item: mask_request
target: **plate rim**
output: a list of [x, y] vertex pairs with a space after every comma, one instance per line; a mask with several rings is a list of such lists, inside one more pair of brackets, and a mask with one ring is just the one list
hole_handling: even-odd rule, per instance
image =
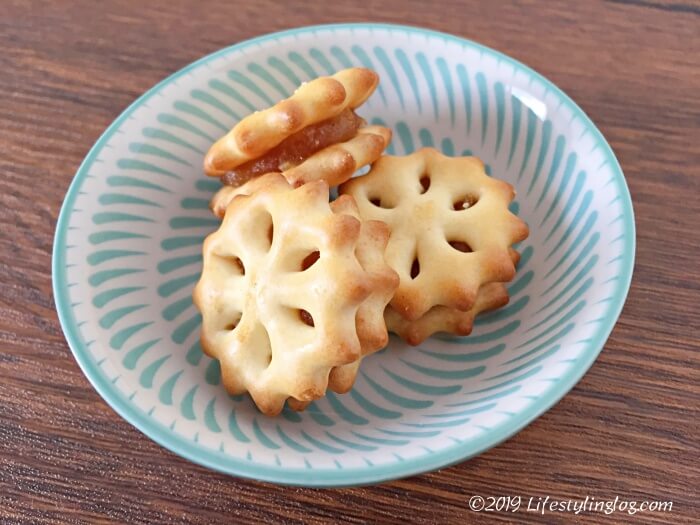
[[[409, 25], [360, 22], [303, 26], [258, 36], [218, 50], [189, 64], [160, 81], [132, 102], [107, 128], [92, 146], [80, 165], [66, 192], [56, 224], [52, 254], [52, 290], [60, 324], [72, 353], [84, 375], [104, 401], [120, 416], [156, 443], [188, 460], [205, 467], [234, 476], [294, 486], [319, 487], [338, 487], [361, 486], [405, 477], [447, 467], [474, 457], [498, 445], [513, 436], [550, 409], [577, 385], [601, 352], [620, 315], [630, 288], [636, 252], [636, 232], [632, 200], [622, 169], [609, 143], [587, 114], [558, 86], [530, 67], [501, 52], [463, 37], [443, 32]], [[174, 433], [133, 404], [105, 378], [88, 350], [77, 325], [68, 295], [66, 268], [66, 239], [67, 227], [80, 186], [96, 156], [125, 120], [163, 87], [205, 63], [235, 50], [301, 33], [348, 29], [374, 29], [412, 33], [459, 43], [492, 55], [535, 78], [558, 96], [582, 122], [601, 146], [611, 168], [622, 202], [625, 243], [620, 273], [612, 298], [609, 314], [592, 337], [579, 367], [572, 367], [543, 395], [544, 401], [531, 405], [491, 431], [469, 441], [453, 444], [431, 455], [391, 463], [342, 470], [290, 468], [264, 465], [232, 457], [218, 451], [192, 445], [191, 441]]]

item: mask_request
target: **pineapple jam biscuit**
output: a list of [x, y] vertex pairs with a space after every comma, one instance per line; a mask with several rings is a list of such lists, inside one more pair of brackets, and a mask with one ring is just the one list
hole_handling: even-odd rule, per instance
[[[325, 180], [330, 186], [334, 186], [346, 180], [359, 168], [376, 160], [384, 150], [390, 139], [391, 133], [389, 129], [376, 126], [367, 126], [359, 129], [355, 137], [344, 143], [332, 145], [316, 153], [300, 165], [282, 172], [286, 179], [295, 187], [310, 181], [320, 179]], [[210, 208], [217, 217], [222, 218], [228, 205], [235, 196], [241, 194], [250, 194], [255, 190], [261, 177], [255, 177], [240, 186], [225, 185], [217, 191], [210, 202]]]
[[280, 171], [294, 187], [321, 178], [333, 186], [346, 180], [359, 168], [375, 160], [383, 152], [391, 137], [390, 129], [377, 126], [363, 127], [365, 122], [352, 111], [366, 101], [380, 81], [376, 72], [363, 68], [348, 68], [328, 77], [320, 77], [303, 84], [288, 98], [267, 109], [253, 113], [237, 123], [231, 131], [212, 145], [203, 162], [206, 175], [220, 177], [225, 185], [237, 187], [262, 174]]
[[[398, 335], [410, 345], [416, 346], [435, 333], [440, 332], [461, 336], [466, 336], [471, 333], [476, 315], [481, 313], [499, 308], [509, 303], [509, 297], [507, 289], [504, 283], [487, 283], [480, 288], [474, 306], [466, 312], [443, 306], [435, 306], [418, 319], [414, 321], [408, 321], [396, 312], [390, 305], [385, 309], [385, 319], [388, 330]], [[510, 253], [516, 267], [521, 255], [515, 250], [511, 248]]]
[[[388, 342], [388, 333], [383, 317], [383, 311], [390, 301], [399, 282], [398, 274], [390, 268], [384, 259], [384, 255], [390, 232], [386, 224], [378, 221], [363, 221], [356, 249], [356, 257], [368, 275], [371, 292], [358, 308], [355, 320], [356, 329], [361, 343], [361, 355], [359, 359], [351, 363], [333, 368], [330, 373], [328, 388], [337, 393], [346, 393], [352, 388], [362, 359], [386, 346]], [[334, 213], [350, 215], [359, 219], [359, 211], [353, 199], [348, 196], [341, 196], [330, 204]], [[294, 410], [302, 410], [310, 403], [291, 399], [287, 402]]]
[[510, 246], [528, 236], [527, 225], [507, 209], [515, 193], [511, 185], [486, 175], [483, 163], [476, 157], [447, 157], [431, 148], [424, 148], [406, 157], [384, 156], [376, 161], [367, 175], [351, 179], [340, 186], [340, 193], [354, 196], [363, 220], [379, 220], [387, 223], [392, 231], [385, 255], [387, 262], [400, 275], [400, 284], [390, 304], [397, 313], [408, 321], [415, 321], [435, 306], [443, 306], [465, 312], [474, 308], [481, 285], [493, 282], [507, 282], [513, 278], [516, 269], [510, 254]]
[[[281, 174], [267, 174], [253, 195], [238, 195], [228, 207], [220, 228], [206, 239], [203, 250], [204, 259], [202, 274], [193, 294], [194, 301], [202, 315], [201, 343], [205, 353], [220, 361], [224, 386], [232, 394], [249, 393], [261, 412], [268, 415], [278, 415], [288, 398], [303, 405], [325, 395], [332, 370], [358, 361], [366, 348], [372, 348], [386, 340], [386, 329], [381, 313], [396, 285], [396, 279], [380, 278], [364, 268], [360, 257], [362, 224], [355, 215], [330, 209], [328, 184], [321, 180], [294, 189]], [[376, 300], [379, 289], [382, 299], [369, 308], [372, 319], [358, 331], [356, 322], [365, 302]], [[374, 243], [377, 249], [384, 248], [380, 243]]]

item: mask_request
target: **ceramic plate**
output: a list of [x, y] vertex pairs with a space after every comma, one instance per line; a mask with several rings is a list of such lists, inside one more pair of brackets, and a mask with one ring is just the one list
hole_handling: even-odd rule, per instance
[[[577, 105], [545, 78], [507, 56], [461, 38], [415, 28], [373, 24], [308, 27], [260, 37], [213, 53], [167, 78], [132, 104], [106, 131], [87, 156], [68, 191], [57, 226], [53, 258], [54, 293], [61, 323], [75, 358], [96, 389], [118, 413], [158, 443], [195, 462], [235, 475], [295, 485], [325, 486], [366, 484], [431, 470], [474, 456], [514, 434], [558, 401], [580, 379], [601, 350], [621, 310], [631, 279], [635, 240], [632, 205], [621, 169], [603, 136]], [[530, 237], [518, 247], [523, 255], [506, 308], [480, 318], [471, 337], [434, 337], [414, 349], [393, 338], [388, 348], [365, 361], [355, 387], [348, 395], [328, 395], [301, 414], [286, 410], [276, 419], [260, 415], [246, 396], [228, 396], [221, 385], [219, 364], [202, 354], [198, 341], [199, 316], [190, 299], [200, 269], [202, 239], [218, 225], [206, 205], [220, 183], [202, 175], [202, 159], [210, 144], [246, 115], [289, 95], [300, 82], [352, 66], [366, 66], [379, 72], [381, 85], [360, 112], [370, 122], [390, 126], [395, 134], [389, 153], [402, 155], [422, 146], [433, 146], [452, 156], [474, 154], [484, 159], [489, 173], [515, 185], [518, 195], [511, 208], [530, 225]]]

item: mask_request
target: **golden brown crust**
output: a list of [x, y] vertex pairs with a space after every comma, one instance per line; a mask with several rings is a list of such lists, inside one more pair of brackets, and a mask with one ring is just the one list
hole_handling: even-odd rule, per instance
[[[389, 227], [381, 221], [363, 221], [356, 251], [356, 256], [362, 267], [367, 273], [367, 283], [371, 292], [358, 308], [355, 321], [356, 328], [361, 347], [361, 357], [357, 361], [332, 369], [329, 378], [329, 388], [338, 393], [345, 393], [352, 388], [362, 358], [384, 348], [388, 341], [387, 328], [383, 318], [383, 312], [399, 283], [398, 274], [389, 267], [384, 258], [385, 249], [390, 235]], [[330, 204], [333, 212], [350, 215], [359, 219], [359, 212], [353, 199], [348, 196], [341, 196]]]
[[[202, 314], [201, 342], [205, 352], [220, 361], [224, 386], [233, 394], [248, 392], [261, 411], [268, 415], [279, 414], [288, 398], [291, 406], [300, 408], [324, 395], [328, 386], [341, 391], [347, 385], [335, 379], [332, 370], [355, 363], [367, 352], [377, 350], [374, 346], [386, 331], [381, 314], [399, 280], [386, 265], [379, 269], [367, 264], [367, 259], [381, 255], [365, 253], [366, 246], [381, 251], [388, 234], [383, 225], [362, 226], [351, 198], [345, 198], [331, 208], [327, 183], [316, 181], [295, 189], [279, 174], [269, 174], [258, 178], [254, 194], [237, 196], [228, 207], [221, 227], [206, 239], [203, 250], [204, 259], [202, 275], [193, 293], [194, 302]], [[381, 320], [381, 324], [355, 322], [366, 311]]]
[[483, 286], [477, 295], [477, 299], [471, 309], [467, 311], [463, 311], [438, 305], [433, 307], [417, 320], [409, 321], [399, 314], [392, 306], [388, 306], [385, 311], [385, 319], [389, 331], [397, 334], [409, 344], [414, 346], [418, 345], [433, 334], [439, 332], [443, 332], [461, 336], [469, 335], [472, 331], [474, 319], [479, 313], [501, 307], [508, 303], [509, 299], [506, 287], [503, 283], [490, 283]]
[[[383, 316], [383, 311], [389, 302], [399, 282], [398, 276], [384, 261], [384, 252], [389, 236], [389, 231], [386, 224], [376, 221], [363, 222], [356, 250], [356, 256], [368, 276], [368, 283], [371, 293], [359, 306], [355, 320], [355, 324], [361, 347], [361, 356], [353, 362], [332, 368], [329, 375], [328, 388], [337, 393], [346, 393], [352, 388], [363, 357], [375, 352], [385, 347], [388, 341], [388, 332]], [[359, 217], [359, 213], [353, 199], [348, 196], [341, 196], [331, 203], [332, 210], [336, 213]], [[292, 409], [298, 411], [304, 410], [309, 403], [290, 398], [287, 405]]]
[[[468, 312], [442, 306], [436, 306], [415, 321], [408, 321], [389, 305], [385, 310], [385, 319], [388, 330], [402, 337], [409, 345], [417, 346], [434, 333], [442, 332], [460, 336], [465, 336], [471, 333], [475, 317], [480, 313], [496, 309], [506, 305], [509, 301], [508, 291], [504, 283], [487, 283], [479, 289], [474, 306]], [[521, 254], [511, 247], [509, 253], [512, 263], [517, 267]]]
[[341, 185], [339, 193], [354, 196], [364, 220], [382, 220], [388, 224], [392, 232], [387, 248], [387, 262], [398, 272], [401, 282], [391, 302], [393, 310], [409, 321], [415, 321], [437, 305], [468, 312], [476, 302], [480, 288], [486, 283], [510, 281], [516, 271], [509, 254], [510, 245], [527, 237], [527, 226], [507, 209], [514, 195], [513, 186], [485, 175], [482, 161], [474, 157], [449, 158], [428, 147], [406, 157], [384, 156], [375, 162], [367, 175], [354, 178]]
[[249, 195], [253, 193], [267, 185], [269, 178], [266, 174], [252, 179], [242, 185], [237, 187], [224, 185], [217, 192], [210, 201], [209, 205], [211, 210], [218, 218], [223, 219], [227, 207], [234, 198], [240, 195]]
[[240, 121], [234, 128], [211, 147], [204, 160], [204, 172], [210, 176], [222, 176], [228, 171], [252, 159], [259, 157], [291, 135], [305, 127], [338, 115], [347, 108], [355, 108], [361, 104], [371, 95], [379, 81], [378, 75], [369, 69], [359, 68], [351, 68], [339, 72], [329, 77], [321, 77], [303, 84], [288, 98], [267, 109], [253, 113]]
[[348, 141], [330, 146], [319, 151], [297, 166], [282, 172], [285, 177], [293, 186], [298, 186], [314, 180], [324, 179], [331, 186], [336, 186], [349, 179], [357, 170], [366, 165], [375, 162], [381, 155], [391, 140], [391, 130], [380, 126], [367, 126], [359, 129], [357, 135]]

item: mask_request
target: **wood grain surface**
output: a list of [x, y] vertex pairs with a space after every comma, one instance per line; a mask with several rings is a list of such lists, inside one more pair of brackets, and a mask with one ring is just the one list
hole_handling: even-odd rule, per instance
[[[471, 523], [485, 521], [517, 522], [684, 523], [698, 520], [699, 452], [700, 200], [700, 3], [696, 0], [657, 0], [500, 2], [443, 0], [433, 5], [420, 0], [368, 0], [364, 2], [104, 1], [23, 2], [0, 0], [0, 523]], [[207, 53], [254, 36], [294, 26], [343, 21], [385, 21], [424, 26], [468, 37], [513, 56], [547, 76], [575, 99], [607, 136], [625, 171], [635, 206], [638, 248], [634, 280], [623, 314], [597, 362], [569, 395], [518, 435], [475, 459], [441, 471], [366, 488], [317, 490], [283, 487], [221, 475], [196, 466], [155, 444], [113, 412], [91, 387], [71, 355], [60, 328], [52, 300], [50, 263], [54, 229], [62, 200], [77, 167], [101, 132], [131, 101], [162, 78]], [[603, 514], [474, 513], [467, 507], [471, 495], [611, 499], [674, 501], [671, 513]]]

